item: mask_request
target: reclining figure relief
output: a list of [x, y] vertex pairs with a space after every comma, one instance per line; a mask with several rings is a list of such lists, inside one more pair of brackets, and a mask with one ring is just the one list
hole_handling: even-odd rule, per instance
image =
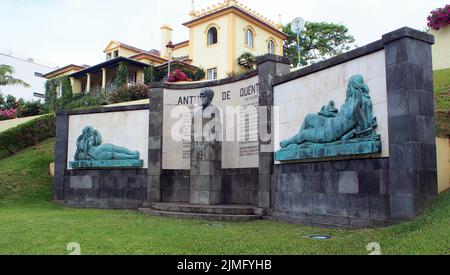
[[335, 108], [333, 100], [317, 114], [309, 114], [305, 119], [298, 134], [288, 139], [281, 142], [281, 148], [297, 147], [302, 145], [343, 143], [347, 141], [360, 140], [380, 140], [380, 136], [376, 134], [375, 129], [377, 126], [377, 120], [373, 117], [372, 110], [373, 108], [371, 99], [369, 95], [369, 88], [364, 82], [362, 75], [355, 75], [348, 81], [346, 100], [344, 104], [339, 111]]
[[141, 154], [137, 151], [133, 151], [123, 147], [118, 146], [111, 144], [102, 144], [102, 137], [99, 131], [96, 130], [92, 127], [88, 126], [83, 129], [82, 135], [78, 137], [76, 145], [77, 145], [76, 153], [74, 157], [75, 161], [92, 161], [115, 160], [139, 160]]

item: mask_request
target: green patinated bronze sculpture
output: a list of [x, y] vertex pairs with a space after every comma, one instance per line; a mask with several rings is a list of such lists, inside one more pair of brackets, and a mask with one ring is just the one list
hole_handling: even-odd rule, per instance
[[78, 137], [76, 145], [77, 145], [77, 149], [74, 158], [75, 161], [70, 162], [70, 167], [74, 169], [89, 168], [115, 168], [113, 167], [122, 168], [136, 168], [143, 167], [143, 161], [139, 159], [141, 154], [137, 151], [133, 151], [126, 148], [110, 144], [102, 144], [102, 137], [99, 131], [90, 126], [83, 128], [83, 133]]
[[335, 108], [333, 100], [317, 114], [309, 114], [306, 118], [298, 134], [280, 143], [282, 149], [275, 154], [276, 161], [282, 161], [299, 160], [334, 157], [381, 153], [381, 139], [375, 130], [377, 126], [377, 120], [373, 116], [373, 108], [371, 99], [369, 95], [369, 88], [364, 82], [362, 75], [356, 75], [350, 78], [347, 89], [346, 101], [339, 111]]

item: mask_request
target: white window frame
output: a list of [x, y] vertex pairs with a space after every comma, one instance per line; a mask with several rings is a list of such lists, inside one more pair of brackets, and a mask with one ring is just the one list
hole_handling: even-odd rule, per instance
[[62, 98], [62, 86], [60, 83], [57, 87], [56, 92], [57, 90], [57, 98]]
[[254, 48], [254, 32], [249, 28], [247, 28], [245, 32], [245, 43], [248, 47], [253, 48]]
[[128, 78], [128, 83], [132, 84], [136, 84], [137, 82], [137, 73], [133, 72], [131, 73], [129, 73]]
[[[208, 29], [207, 36], [207, 45], [210, 46], [214, 45], [218, 43], [218, 31], [217, 27], [213, 26], [212, 27]], [[215, 42], [214, 41], [214, 37], [211, 33], [212, 29], [215, 29], [216, 33]]]
[[207, 79], [210, 80], [217, 80], [218, 76], [217, 71], [217, 67], [213, 68], [211, 68], [207, 70]]
[[271, 54], [275, 54], [276, 48], [275, 44], [273, 40], [269, 40], [268, 43], [268, 53]]

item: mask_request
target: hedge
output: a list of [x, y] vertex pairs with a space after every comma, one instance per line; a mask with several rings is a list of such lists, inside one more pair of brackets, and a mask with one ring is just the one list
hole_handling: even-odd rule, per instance
[[0, 150], [5, 150], [10, 153], [13, 154], [26, 148], [37, 144], [49, 138], [55, 137], [56, 133], [56, 119], [55, 114], [50, 114], [35, 119], [0, 133]]

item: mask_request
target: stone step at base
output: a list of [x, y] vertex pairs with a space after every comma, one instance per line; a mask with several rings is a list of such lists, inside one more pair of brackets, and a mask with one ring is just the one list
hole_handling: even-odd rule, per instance
[[203, 214], [208, 214], [231, 215], [264, 215], [264, 210], [250, 206], [240, 205], [219, 205], [215, 206], [195, 205], [179, 203], [151, 203], [146, 207], [156, 210], [170, 212], [192, 213]]
[[263, 219], [267, 221], [281, 223], [285, 223], [297, 225], [309, 227], [314, 227], [330, 229], [346, 229], [350, 230], [352, 229], [356, 229], [358, 228], [348, 226], [340, 225], [336, 225], [324, 223], [316, 223], [303, 220], [292, 219], [288, 218], [282, 218], [270, 216], [264, 216]]
[[176, 212], [162, 211], [149, 208], [142, 208], [138, 210], [138, 211], [147, 216], [152, 216], [172, 218], [181, 219], [196, 219], [212, 221], [220, 221], [241, 222], [258, 220], [262, 219], [262, 215], [236, 215], [214, 214], [190, 213]]

